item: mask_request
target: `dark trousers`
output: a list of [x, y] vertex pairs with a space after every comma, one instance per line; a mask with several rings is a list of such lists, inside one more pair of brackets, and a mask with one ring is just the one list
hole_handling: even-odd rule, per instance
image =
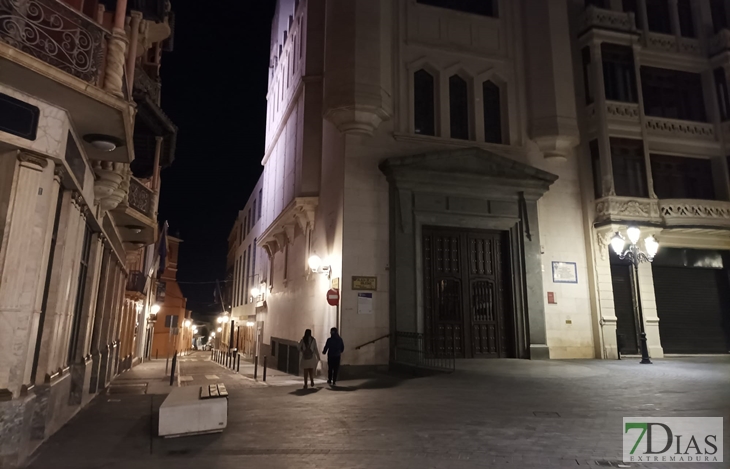
[[335, 357], [328, 357], [328, 380], [334, 383], [337, 381], [338, 371], [339, 371], [341, 358], [339, 355]]

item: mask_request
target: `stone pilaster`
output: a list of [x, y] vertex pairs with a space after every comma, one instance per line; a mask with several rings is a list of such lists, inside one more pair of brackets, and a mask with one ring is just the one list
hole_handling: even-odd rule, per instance
[[652, 267], [650, 263], [641, 263], [639, 267], [638, 279], [641, 303], [645, 330], [647, 337], [647, 343], [650, 357], [655, 358], [663, 358], [664, 354], [661, 344], [659, 328], [659, 320], [655, 297]]
[[37, 299], [40, 291], [42, 291], [49, 246], [46, 242], [46, 236], [52, 228], [52, 217], [55, 207], [55, 194], [53, 190], [53, 166], [44, 158], [32, 154], [11, 152], [0, 156], [0, 174], [5, 181], [0, 186], [0, 203], [5, 209], [4, 217], [0, 222], [0, 234], [2, 241], [0, 252], [0, 394], [18, 398], [22, 385], [29, 383], [31, 367], [27, 361], [32, 361], [37, 331], [37, 319], [40, 314]]
[[97, 298], [95, 306], [93, 328], [91, 332], [91, 355], [93, 361], [89, 386], [89, 394], [95, 394], [99, 387], [101, 373], [102, 355], [102, 349], [105, 345], [103, 343], [102, 336], [106, 321], [108, 321], [107, 304], [110, 293], [112, 254], [111, 249], [105, 244], [102, 256], [102, 265], [100, 271], [99, 285]]
[[602, 358], [609, 359], [618, 359], [618, 346], [616, 334], [617, 328], [617, 318], [615, 312], [615, 308], [613, 292], [613, 285], [609, 253], [610, 245], [610, 241], [615, 232], [611, 227], [596, 231], [597, 254], [594, 259], [597, 281], [597, 292], [599, 308], [599, 321], [602, 336], [601, 341], [603, 345]]

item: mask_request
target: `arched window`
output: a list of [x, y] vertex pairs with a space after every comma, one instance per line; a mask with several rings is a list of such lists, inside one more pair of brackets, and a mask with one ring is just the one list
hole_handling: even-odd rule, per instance
[[469, 140], [469, 115], [467, 82], [463, 78], [458, 75], [454, 75], [449, 78], [450, 123], [451, 137], [452, 138]]
[[430, 73], [422, 69], [415, 72], [414, 77], [414, 130], [416, 134], [435, 136], [435, 95], [434, 78]]
[[484, 131], [485, 141], [489, 143], [495, 143], [499, 144], [503, 143], [502, 138], [502, 128], [501, 117], [502, 119], [500, 89], [497, 85], [490, 81], [485, 81], [483, 85], [484, 124]]

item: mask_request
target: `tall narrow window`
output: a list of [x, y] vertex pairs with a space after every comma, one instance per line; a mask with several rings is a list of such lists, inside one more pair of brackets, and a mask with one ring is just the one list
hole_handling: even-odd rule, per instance
[[587, 105], [593, 103], [593, 95], [591, 83], [591, 52], [589, 47], [584, 47], [581, 52], [582, 54], [583, 76], [584, 84], [584, 90], [586, 103]]
[[[252, 204], [252, 220], [258, 220], [257, 216], [256, 218], [257, 212], [256, 214], [257, 208], [257, 202], [255, 198]], [[255, 225], [255, 223], [252, 223], [252, 225]]]
[[680, 32], [683, 37], [695, 38], [696, 36], [693, 13], [692, 11], [691, 0], [678, 0], [677, 7], [678, 8]]
[[79, 338], [81, 322], [83, 315], [83, 311], [86, 283], [90, 254], [92, 233], [88, 225], [85, 225], [81, 256], [79, 261], [80, 265], [79, 270], [77, 290], [72, 323], [72, 328], [69, 346], [69, 353], [67, 359], [67, 365], [70, 365], [75, 359], [79, 345]]
[[611, 138], [610, 141], [613, 173], [616, 196], [639, 197], [648, 197], [645, 156], [643, 150], [643, 144], [641, 140], [615, 138]]
[[250, 232], [254, 224], [253, 221], [252, 212], [251, 214], [251, 209], [249, 209], [248, 214], [248, 224], [249, 222], [247, 229], [250, 234]]
[[724, 121], [730, 119], [730, 97], [728, 93], [728, 88], [725, 70], [722, 68], [716, 68], [714, 71], [714, 76], [718, 103], [721, 119]]
[[250, 286], [255, 286], [256, 266], [257, 249], [256, 247], [257, 239], [254, 239], [252, 247], [252, 260], [251, 277]]
[[427, 71], [422, 69], [415, 72], [414, 77], [414, 130], [416, 134], [435, 136], [435, 94], [434, 77]]
[[646, 6], [648, 18], [648, 22], [649, 30], [653, 32], [668, 34], [672, 34], [668, 0], [646, 0]]
[[469, 140], [469, 118], [468, 95], [468, 89], [466, 81], [458, 75], [454, 75], [449, 78], [450, 123], [451, 138]]
[[258, 203], [258, 207], [257, 214], [258, 212], [257, 220], [261, 218], [262, 214], [262, 200], [263, 198], [262, 193], [262, 189], [259, 190]]
[[634, 103], [638, 102], [638, 95], [636, 89], [636, 81], [633, 52], [631, 48], [626, 46], [621, 46], [608, 43], [603, 43], [601, 47], [601, 51], [603, 59], [603, 70], [606, 98], [608, 100]]
[[602, 184], [602, 177], [600, 155], [598, 140], [592, 140], [589, 144], [589, 149], [590, 153], [593, 177], [594, 196], [597, 200], [603, 197]]
[[232, 287], [232, 306], [234, 307], [238, 306], [237, 283], [238, 275], [239, 262], [237, 258], [234, 262], [233, 284]]
[[485, 141], [489, 143], [495, 143], [499, 144], [503, 143], [502, 136], [502, 115], [500, 89], [497, 85], [490, 81], [483, 82], [484, 125]]
[[728, 21], [727, 14], [725, 6], [725, 0], [710, 0], [711, 13], [713, 25], [714, 32], [717, 33], [722, 30], [728, 28]]
[[248, 302], [247, 297], [244, 291], [246, 284], [246, 279], [247, 271], [246, 273], [247, 254], [245, 250], [243, 253], [243, 258], [240, 270], [240, 275], [239, 282], [237, 286], [239, 292], [240, 304], [247, 304]]
[[247, 252], [248, 256], [248, 260], [246, 263], [246, 274], [243, 285], [244, 285], [244, 291], [243, 293], [246, 300], [246, 304], [248, 304], [249, 295], [248, 294], [248, 288], [249, 282], [248, 280], [251, 273], [250, 269], [251, 261], [251, 245], [249, 245]]

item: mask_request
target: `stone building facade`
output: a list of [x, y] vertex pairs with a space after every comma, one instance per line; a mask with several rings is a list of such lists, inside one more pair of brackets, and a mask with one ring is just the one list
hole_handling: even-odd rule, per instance
[[[393, 359], [398, 335], [421, 337], [424, 355], [532, 358], [616, 358], [619, 350], [636, 354], [638, 319], [627, 266], [607, 250], [610, 238], [633, 224], [656, 236], [661, 247], [654, 264], [642, 264], [638, 284], [651, 355], [659, 358], [665, 353], [728, 353], [728, 250], [730, 246], [730, 197], [726, 140], [728, 6], [724, 0], [592, 0], [538, 0], [463, 2], [440, 0], [279, 0], [272, 27], [261, 231], [256, 240], [268, 255], [261, 278], [267, 283], [266, 300], [257, 311], [257, 324], [263, 325], [257, 353], [280, 357], [309, 327], [321, 341], [333, 326], [339, 327], [347, 347], [342, 362], [353, 369], [384, 365]], [[332, 287], [339, 289], [340, 306], [329, 306], [325, 293]], [[311, 269], [309, 259], [320, 259], [319, 268]]]
[[159, 109], [159, 68], [162, 49], [169, 49], [173, 23], [169, 2], [135, 2], [137, 10], [128, 9], [126, 0], [23, 0], [0, 1], [0, 283], [0, 467], [20, 466], [33, 450], [108, 386], [113, 377], [139, 362], [143, 354], [154, 255], [152, 245], [157, 237], [157, 209], [160, 168], [171, 163], [177, 129]]

